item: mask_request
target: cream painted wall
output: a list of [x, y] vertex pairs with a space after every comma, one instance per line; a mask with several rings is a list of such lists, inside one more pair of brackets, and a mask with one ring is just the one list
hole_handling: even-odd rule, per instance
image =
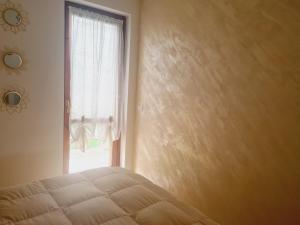
[[[26, 58], [29, 62], [28, 69], [19, 76], [9, 76], [0, 70], [0, 88], [16, 84], [27, 89], [30, 99], [30, 103], [27, 110], [19, 114], [10, 115], [1, 111], [0, 115], [0, 187], [29, 181], [41, 178], [49, 177], [62, 174], [63, 132], [63, 100], [64, 78], [64, 0], [27, 0], [25, 1], [17, 0], [13, 2], [20, 2], [29, 14], [30, 24], [27, 28], [27, 32], [21, 32], [16, 34], [5, 32], [0, 28], [0, 49], [5, 46], [12, 47], [17, 47], [24, 51]], [[139, 5], [137, 0], [122, 0], [108, 1], [94, 0], [93, 2], [125, 13], [130, 17], [131, 23], [130, 31], [131, 39], [131, 47], [128, 53], [130, 60], [128, 67], [128, 81], [129, 91], [128, 112], [127, 121], [129, 125], [127, 131], [127, 136], [124, 142], [128, 148], [128, 153], [124, 164], [128, 167], [132, 164], [130, 150], [132, 147], [132, 127], [135, 98], [135, 74], [137, 54], [138, 16]]]
[[15, 1], [23, 4], [24, 9], [29, 13], [30, 23], [26, 32], [22, 32], [15, 34], [8, 32], [4, 32], [0, 27], [0, 48], [7, 46], [12, 47], [16, 46], [25, 52], [25, 56], [29, 63], [25, 72], [18, 76], [9, 76], [0, 70], [0, 88], [5, 87], [11, 84], [16, 84], [26, 88], [30, 98], [29, 108], [20, 114], [16, 114], [10, 115], [4, 112], [0, 112], [0, 185], [3, 186], [29, 181], [29, 180], [61, 174], [62, 168], [63, 119], [63, 94], [64, 48], [64, 1], [52, 0], [43, 1], [27, 0], [25, 1]]
[[143, 0], [141, 11], [140, 61], [138, 79], [138, 99], [136, 141], [136, 172], [140, 173], [171, 192], [177, 197], [195, 206], [212, 218], [224, 225], [293, 225], [300, 224], [300, 52], [300, 0]]

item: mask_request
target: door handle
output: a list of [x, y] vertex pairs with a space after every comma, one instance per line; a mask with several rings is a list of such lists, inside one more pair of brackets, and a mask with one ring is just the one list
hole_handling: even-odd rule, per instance
[[67, 114], [70, 114], [71, 106], [71, 105], [69, 98], [66, 102], [66, 110]]

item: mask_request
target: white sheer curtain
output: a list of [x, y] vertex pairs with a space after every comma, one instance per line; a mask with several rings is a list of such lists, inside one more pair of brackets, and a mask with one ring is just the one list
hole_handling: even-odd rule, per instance
[[71, 64], [71, 97], [70, 130], [72, 141], [80, 141], [85, 146], [89, 138], [96, 138], [102, 141], [107, 141], [111, 142], [119, 138], [121, 129], [122, 107], [123, 100], [122, 97], [122, 88], [124, 69], [123, 63], [124, 59], [123, 21], [82, 9], [70, 7], [70, 22]]

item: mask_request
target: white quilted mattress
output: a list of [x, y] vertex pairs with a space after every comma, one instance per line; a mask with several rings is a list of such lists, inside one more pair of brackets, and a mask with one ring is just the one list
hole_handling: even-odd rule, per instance
[[144, 177], [119, 168], [101, 168], [95, 170], [43, 180], [20, 186], [8, 188], [0, 191], [0, 224], [3, 225], [215, 225], [217, 224], [195, 209], [177, 201], [177, 200], [165, 191], [152, 183]]

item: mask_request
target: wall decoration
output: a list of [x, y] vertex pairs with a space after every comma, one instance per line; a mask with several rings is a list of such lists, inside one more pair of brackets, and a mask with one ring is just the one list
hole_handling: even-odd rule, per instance
[[0, 65], [0, 70], [4, 70], [7, 74], [12, 75], [18, 74], [25, 70], [27, 62], [24, 56], [24, 53], [17, 48], [11, 48], [5, 47], [4, 49], [0, 50], [0, 56], [1, 60]]
[[26, 109], [29, 102], [29, 98], [28, 97], [25, 89], [16, 86], [12, 86], [7, 88], [2, 88], [0, 92], [0, 111], [5, 112], [7, 112], [11, 114], [14, 113], [19, 113]]
[[28, 13], [22, 9], [24, 8], [19, 4], [14, 3], [9, 0], [8, 0], [4, 3], [0, 5], [0, 24], [3, 28], [6, 31], [10, 31], [14, 33], [16, 33], [20, 31], [25, 31], [28, 24], [29, 24]]

